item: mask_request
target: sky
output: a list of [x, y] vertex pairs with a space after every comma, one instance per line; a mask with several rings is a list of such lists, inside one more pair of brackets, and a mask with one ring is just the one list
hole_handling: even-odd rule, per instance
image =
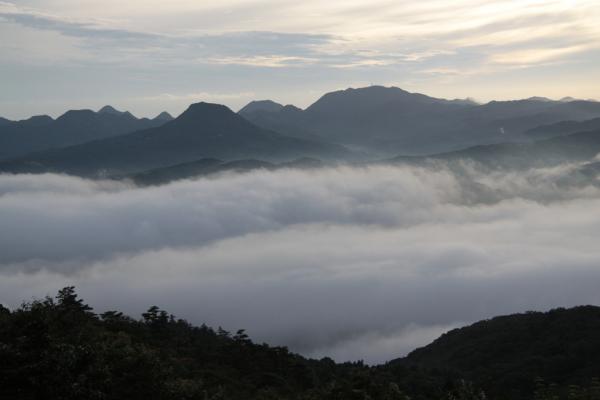
[[59, 115], [68, 109], [99, 108], [107, 103], [140, 116], [153, 116], [164, 110], [177, 115], [193, 102], [206, 101], [225, 104], [236, 110], [253, 99], [266, 99], [306, 107], [328, 91], [374, 84], [392, 86], [445, 98], [472, 98], [479, 100], [526, 98], [530, 96], [600, 98], [600, 3], [596, 0], [338, 0], [223, 0], [218, 2], [198, 0], [15, 0], [0, 2], [0, 116], [17, 120], [37, 114]]
[[99, 313], [119, 309], [136, 318], [153, 304], [189, 321], [233, 331], [245, 328], [254, 341], [286, 346], [307, 356], [380, 363], [403, 355], [455, 327], [498, 315], [587, 304], [600, 305], [600, 247], [600, 185], [580, 185], [574, 180], [565, 180], [579, 167], [578, 163], [521, 172], [484, 172], [478, 165], [466, 162], [450, 168], [443, 165], [425, 168], [394, 166], [346, 167], [299, 170], [256, 171], [243, 174], [228, 173], [194, 180], [184, 180], [157, 187], [138, 188], [125, 182], [89, 180], [60, 175], [0, 175], [0, 303], [13, 309], [25, 301], [53, 294], [66, 285], [75, 285], [81, 297]]

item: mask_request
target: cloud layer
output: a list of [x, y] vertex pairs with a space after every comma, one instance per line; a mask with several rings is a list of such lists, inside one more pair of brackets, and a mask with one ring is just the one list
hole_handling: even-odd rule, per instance
[[83, 297], [100, 311], [119, 308], [136, 315], [153, 303], [191, 321], [234, 329], [245, 328], [256, 340], [285, 345], [312, 357], [332, 356], [339, 360], [360, 359], [378, 363], [401, 355], [457, 325], [503, 313], [600, 302], [596, 284], [600, 276], [600, 254], [596, 239], [600, 231], [600, 190], [591, 186], [564, 187], [560, 182], [575, 166], [508, 174], [483, 175], [467, 163], [457, 170], [439, 167], [429, 169], [385, 166], [362, 168], [341, 167], [307, 171], [296, 170], [264, 171], [177, 182], [155, 188], [137, 188], [125, 183], [90, 181], [58, 175], [2, 175], [0, 184], [0, 302], [14, 306], [24, 299], [50, 293], [67, 284], [77, 284]]

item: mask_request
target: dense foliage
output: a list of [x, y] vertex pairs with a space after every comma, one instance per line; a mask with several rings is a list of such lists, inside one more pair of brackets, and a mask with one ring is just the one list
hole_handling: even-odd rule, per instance
[[600, 377], [600, 307], [581, 306], [569, 309], [559, 308], [546, 313], [534, 312], [498, 317], [448, 332], [428, 346], [414, 351], [405, 358], [391, 363], [418, 365], [422, 367], [451, 369], [468, 379], [476, 382], [485, 388], [487, 394], [496, 398], [508, 399], [531, 398], [531, 393], [539, 389], [540, 377], [554, 384], [553, 388], [565, 395], [575, 387], [598, 386], [591, 377]]
[[[473, 399], [482, 400], [486, 398], [482, 388], [501, 394], [479, 371], [483, 367], [487, 374], [506, 373], [507, 357], [499, 358], [501, 364], [491, 368], [484, 355], [469, 356], [464, 343], [457, 347], [465, 359], [464, 363], [457, 363], [442, 351], [440, 360], [453, 368], [417, 365], [417, 352], [407, 359], [375, 367], [366, 366], [362, 362], [337, 364], [330, 359], [310, 360], [289, 352], [286, 348], [253, 343], [242, 329], [234, 333], [205, 326], [195, 327], [153, 305], [138, 321], [113, 310], [97, 316], [76, 294], [72, 286], [61, 290], [56, 297], [26, 303], [12, 311], [0, 306], [0, 399], [297, 399], [366, 400]], [[506, 380], [498, 382], [516, 382], [517, 393], [539, 400], [557, 399], [563, 395], [571, 399], [600, 399], [600, 385], [597, 380], [587, 381], [586, 386], [577, 386], [561, 375], [552, 375], [569, 385], [557, 386], [530, 374], [538, 372], [513, 361], [514, 372], [528, 384], [521, 387], [521, 380]], [[561, 368], [565, 376], [575, 371], [579, 378], [596, 371], [595, 367], [576, 369], [572, 361]], [[580, 342], [572, 347], [589, 352], [585, 355], [577, 353], [580, 360], [596, 357], [591, 348]], [[478, 345], [494, 343], [479, 339], [476, 330], [467, 336], [475, 352]], [[522, 343], [517, 343], [513, 353], [528, 355], [525, 335]], [[432, 345], [437, 346], [456, 336], [456, 331], [443, 337]], [[497, 335], [498, 340], [509, 339], [502, 332], [512, 325], [504, 325]], [[529, 326], [521, 326], [517, 320], [514, 328], [519, 332], [532, 330]], [[550, 336], [547, 341], [558, 340], [555, 346], [561, 347], [561, 337]], [[582, 329], [581, 324], [574, 324], [568, 332]], [[489, 357], [500, 357], [500, 353], [490, 350]], [[426, 355], [432, 353], [426, 348], [419, 352]], [[542, 344], [543, 351], [554, 351]], [[473, 378], [472, 383], [463, 377]]]
[[24, 304], [12, 312], [5, 308], [0, 310], [0, 398], [23, 399], [366, 399], [406, 399], [397, 383], [374, 378], [374, 370], [360, 363], [335, 364], [331, 359], [309, 360], [290, 352], [285, 348], [253, 343], [242, 330], [233, 334], [222, 329], [214, 330], [206, 326], [196, 327], [153, 306], [138, 321], [112, 310], [97, 316], [78, 296], [71, 286], [59, 291], [55, 299], [49, 298]]

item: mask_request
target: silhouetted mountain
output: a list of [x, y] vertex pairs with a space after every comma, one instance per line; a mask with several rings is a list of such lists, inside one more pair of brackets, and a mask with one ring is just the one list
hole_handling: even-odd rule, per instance
[[97, 112], [100, 114], [111, 114], [116, 115], [131, 114], [128, 112], [124, 112], [116, 110], [115, 108], [109, 105], [107, 105], [103, 107]]
[[164, 111], [163, 111], [152, 120], [157, 121], [159, 121], [168, 122], [174, 119], [168, 112]]
[[280, 111], [284, 106], [271, 100], [263, 100], [261, 101], [253, 101], [246, 105], [246, 106], [239, 110], [239, 114], [243, 115], [247, 113], [252, 113], [260, 111], [273, 112]]
[[54, 122], [54, 119], [47, 115], [39, 115], [37, 116], [33, 116], [27, 119], [18, 121], [13, 123], [13, 125], [23, 126], [28, 127], [39, 127], [46, 126]]
[[90, 110], [70, 110], [55, 120], [48, 116], [36, 116], [29, 119], [0, 126], [0, 159], [8, 159], [43, 150], [63, 147], [118, 135], [152, 127], [159, 126], [165, 122], [158, 120], [138, 119], [128, 112], [120, 112], [109, 106], [105, 106], [98, 113]]
[[534, 312], [498, 317], [448, 332], [429, 345], [414, 351], [405, 358], [391, 362], [390, 365], [398, 364], [418, 366], [424, 368], [456, 371], [465, 378], [475, 382], [482, 387], [490, 398], [501, 399], [532, 399], [535, 389], [535, 377], [542, 378], [548, 382], [563, 385], [569, 384], [588, 385], [591, 377], [600, 377], [600, 307], [586, 306], [569, 309], [556, 309], [546, 313]]
[[600, 118], [595, 118], [595, 119], [583, 121], [563, 121], [553, 124], [540, 126], [529, 130], [524, 134], [533, 139], [541, 139], [570, 134], [578, 132], [597, 130], [600, 130]]
[[200, 103], [192, 105], [177, 118], [157, 128], [153, 128], [61, 149], [43, 152], [0, 164], [0, 170], [14, 172], [33, 172], [52, 171], [86, 175], [94, 175], [100, 172], [110, 174], [121, 174], [168, 166], [206, 158], [216, 158], [228, 161], [239, 159], [259, 159], [269, 161], [283, 161], [308, 156], [327, 159], [347, 157], [350, 153], [340, 146], [283, 136], [277, 133], [259, 128], [224, 106], [205, 103]]
[[0, 117], [0, 127], [3, 126], [5, 126], [11, 124], [13, 121], [6, 119], [2, 117]]
[[570, 119], [579, 121], [600, 116], [600, 102], [578, 101], [562, 102], [541, 98], [513, 101], [495, 101], [481, 105], [469, 100], [444, 100], [392, 87], [373, 86], [359, 89], [349, 89], [326, 94], [305, 110], [295, 109], [244, 111], [243, 116], [259, 126], [294, 136], [325, 140], [381, 155], [398, 154], [415, 155], [449, 151], [475, 145], [527, 140], [523, 133], [529, 129], [542, 125]]

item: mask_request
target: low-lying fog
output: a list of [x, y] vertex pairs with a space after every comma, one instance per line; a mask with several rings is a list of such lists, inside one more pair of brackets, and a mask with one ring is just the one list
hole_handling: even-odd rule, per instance
[[592, 185], [564, 185], [575, 165], [523, 172], [478, 174], [476, 166], [465, 164], [459, 169], [388, 166], [327, 168], [311, 170], [260, 171], [181, 181], [158, 187], [138, 188], [126, 183], [87, 180], [59, 175], [0, 175], [0, 302], [15, 308], [21, 301], [52, 294], [65, 285], [76, 285], [81, 296], [99, 312], [116, 308], [136, 317], [153, 303], [194, 323], [234, 330], [244, 327], [254, 340], [287, 347], [310, 357], [330, 356], [338, 361], [364, 359], [368, 363], [384, 362], [425, 344], [452, 327], [499, 314], [580, 304], [600, 304], [600, 189]]

